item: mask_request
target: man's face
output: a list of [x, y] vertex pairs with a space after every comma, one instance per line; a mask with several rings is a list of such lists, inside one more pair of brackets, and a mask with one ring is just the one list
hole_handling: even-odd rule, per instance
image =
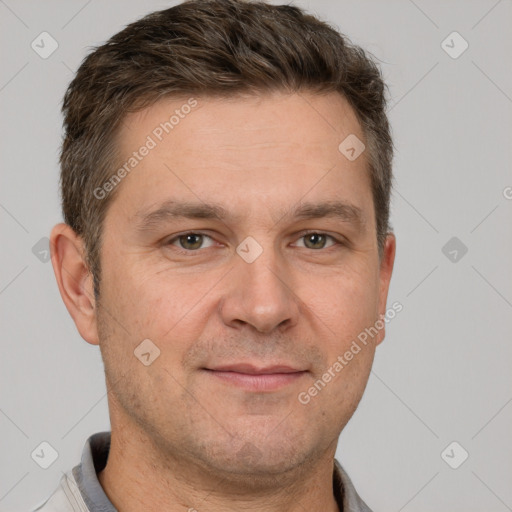
[[[335, 451], [338, 435], [351, 417], [363, 393], [369, 374], [376, 344], [382, 340], [383, 330], [366, 344], [321, 390], [299, 400], [349, 348], [358, 335], [377, 321], [384, 312], [394, 253], [394, 237], [389, 237], [381, 264], [378, 257], [374, 210], [365, 152], [352, 162], [337, 148], [349, 134], [365, 139], [353, 111], [340, 95], [266, 95], [260, 98], [221, 100], [197, 98], [198, 104], [158, 141], [154, 130], [187, 101], [163, 100], [148, 109], [126, 117], [120, 136], [121, 165], [151, 138], [156, 143], [124, 179], [105, 219], [102, 252], [101, 307], [97, 308], [98, 336], [106, 368], [112, 424], [143, 430], [162, 455], [218, 471], [278, 473]], [[159, 357], [146, 367], [133, 352], [147, 338], [161, 351]], [[144, 224], [144, 217], [166, 203], [188, 216], [159, 214]], [[313, 208], [335, 202], [345, 203], [335, 214], [325, 215]], [[219, 218], [206, 214], [209, 206], [216, 205]], [[179, 203], [189, 203], [188, 209], [180, 208]], [[149, 363], [153, 355], [141, 357]]]

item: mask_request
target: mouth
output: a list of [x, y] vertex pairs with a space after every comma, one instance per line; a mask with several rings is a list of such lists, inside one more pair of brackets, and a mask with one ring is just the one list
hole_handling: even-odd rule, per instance
[[293, 384], [306, 375], [309, 371], [296, 368], [286, 365], [276, 365], [268, 367], [258, 367], [248, 364], [239, 364], [235, 365], [222, 366], [211, 368], [202, 368], [206, 373], [212, 377], [228, 385], [234, 386], [248, 391], [263, 392], [271, 392]]

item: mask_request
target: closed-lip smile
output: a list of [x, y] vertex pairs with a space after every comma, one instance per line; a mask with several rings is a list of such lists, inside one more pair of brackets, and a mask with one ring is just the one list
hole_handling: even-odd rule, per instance
[[250, 391], [268, 392], [277, 390], [296, 381], [308, 372], [306, 370], [302, 370], [286, 364], [280, 364], [262, 367], [247, 363], [237, 363], [239, 364], [222, 365], [209, 368], [204, 368], [210, 375], [220, 379], [225, 383]]

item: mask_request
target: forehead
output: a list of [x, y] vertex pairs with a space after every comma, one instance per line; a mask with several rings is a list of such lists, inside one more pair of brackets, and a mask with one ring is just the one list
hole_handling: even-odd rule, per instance
[[332, 93], [320, 95], [305, 92], [290, 94], [274, 92], [265, 94], [246, 96], [236, 96], [232, 98], [194, 97], [166, 98], [141, 111], [129, 114], [123, 120], [119, 139], [121, 151], [128, 154], [150, 137], [159, 148], [180, 149], [184, 152], [212, 151], [221, 148], [242, 152], [248, 148], [257, 149], [257, 144], [264, 145], [262, 153], [272, 154], [272, 150], [286, 149], [289, 158], [299, 158], [306, 153], [312, 158], [324, 149], [328, 154], [338, 150], [339, 143], [349, 135], [355, 135], [363, 141], [364, 135], [353, 109], [339, 93]]
[[187, 97], [163, 99], [146, 109], [126, 116], [119, 134], [120, 166], [130, 161], [135, 164], [121, 184], [116, 201], [122, 202], [131, 219], [152, 205], [177, 198], [198, 201], [215, 198], [215, 202], [252, 211], [264, 204], [282, 212], [283, 204], [296, 203], [303, 197], [313, 204], [317, 195], [328, 201], [360, 195], [360, 204], [369, 198], [370, 186], [365, 153], [354, 161], [348, 160], [339, 150], [340, 143], [350, 136], [355, 136], [363, 142], [364, 136], [354, 111], [343, 97], [336, 93], [317, 95], [306, 93], [287, 94], [275, 93], [258, 96], [229, 98]]

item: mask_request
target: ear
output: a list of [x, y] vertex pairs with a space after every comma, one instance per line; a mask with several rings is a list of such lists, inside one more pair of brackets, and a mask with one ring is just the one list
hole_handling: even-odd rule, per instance
[[80, 334], [85, 341], [95, 345], [99, 344], [96, 320], [96, 305], [94, 297], [93, 280], [85, 261], [85, 247], [82, 240], [68, 224], [60, 223], [53, 227], [50, 237], [50, 249], [52, 264], [61, 296], [68, 311], [73, 319]]
[[385, 336], [385, 324], [383, 319], [386, 312], [387, 300], [390, 282], [394, 264], [396, 249], [396, 236], [392, 233], [388, 233], [383, 250], [382, 258], [380, 262], [379, 302], [378, 315], [379, 313], [378, 319], [384, 322], [384, 327], [380, 329], [375, 342], [376, 346], [384, 340]]

